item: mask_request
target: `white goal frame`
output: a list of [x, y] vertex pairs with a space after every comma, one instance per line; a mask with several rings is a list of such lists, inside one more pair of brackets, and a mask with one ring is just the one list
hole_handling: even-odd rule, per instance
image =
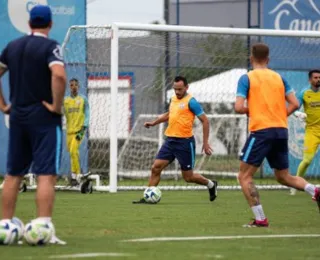
[[[170, 32], [178, 33], [211, 34], [223, 34], [249, 36], [268, 36], [293, 37], [320, 38], [320, 32], [310, 31], [277, 30], [269, 29], [255, 29], [233, 28], [211, 27], [186, 26], [170, 25], [157, 25], [149, 24], [127, 23], [114, 23], [110, 25], [96, 25], [74, 26], [70, 27], [66, 35], [65, 40], [62, 46], [64, 48], [70, 36], [70, 32], [75, 29], [98, 28], [111, 29], [111, 98], [110, 137], [110, 169], [109, 174], [110, 178], [109, 182], [109, 186], [99, 186], [98, 190], [105, 190], [114, 193], [118, 190], [131, 189], [141, 189], [144, 187], [127, 187], [120, 187], [117, 182], [118, 176], [118, 161], [117, 114], [118, 77], [119, 71], [119, 31], [122, 30], [145, 31]], [[262, 186], [267, 189], [281, 189], [285, 186], [277, 185], [267, 185], [270, 187]], [[234, 186], [233, 189], [239, 189], [239, 186]], [[178, 187], [173, 186], [173, 190]], [[193, 185], [191, 189], [195, 189]], [[185, 187], [181, 187], [181, 189], [185, 189]]]

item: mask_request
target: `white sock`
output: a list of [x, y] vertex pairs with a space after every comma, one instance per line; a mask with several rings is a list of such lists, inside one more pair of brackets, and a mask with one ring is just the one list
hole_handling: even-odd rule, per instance
[[38, 217], [36, 220], [47, 222], [51, 222], [51, 219], [53, 218], [49, 217]]
[[207, 186], [209, 189], [214, 187], [214, 183], [210, 180], [208, 180], [208, 182]]
[[266, 219], [262, 206], [263, 205], [259, 205], [255, 206], [251, 207], [251, 208], [256, 220], [260, 221], [264, 221], [262, 220]]
[[315, 192], [316, 188], [315, 185], [308, 183], [304, 188], [305, 191], [313, 197], [314, 195], [315, 197]]
[[78, 174], [72, 173], [71, 175], [72, 179], [76, 179], [77, 175]]
[[11, 219], [2, 219], [1, 221], [8, 222], [6, 221], [11, 221]]

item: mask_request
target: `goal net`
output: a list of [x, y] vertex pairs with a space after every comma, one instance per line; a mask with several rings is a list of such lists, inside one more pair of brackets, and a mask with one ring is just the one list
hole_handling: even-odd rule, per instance
[[[233, 106], [235, 101], [238, 78], [248, 71], [250, 47], [253, 43], [263, 41], [270, 45], [270, 67], [284, 76], [297, 93], [308, 84], [307, 71], [317, 66], [320, 54], [319, 40], [320, 34], [315, 32], [280, 31], [252, 29], [220, 28], [130, 24], [115, 24], [111, 26], [75, 26], [69, 29], [63, 47], [69, 78], [76, 77], [80, 79], [81, 92], [88, 96], [91, 117], [88, 134], [81, 147], [81, 162], [84, 171], [90, 171], [100, 176], [103, 184], [99, 189], [113, 191], [127, 189], [143, 189], [147, 184], [153, 161], [164, 140], [164, 132], [166, 124], [147, 129], [143, 126], [144, 122], [154, 120], [158, 115], [167, 111], [170, 99], [173, 94], [172, 81], [176, 75], [184, 75], [189, 81], [189, 91], [202, 105], [209, 119], [210, 125], [210, 143], [214, 152], [212, 156], [205, 156], [202, 152], [202, 126], [200, 121], [196, 120], [194, 126], [194, 134], [197, 143], [195, 171], [210, 178], [219, 180], [222, 188], [229, 189], [239, 188], [236, 178], [239, 166], [238, 158], [247, 136], [247, 117], [234, 114]], [[303, 152], [304, 125], [298, 119], [289, 117], [290, 145], [290, 171], [295, 174]], [[201, 189], [205, 187], [185, 183], [182, 178], [178, 164], [175, 160], [171, 165], [164, 170], [160, 184], [163, 189]], [[284, 188], [275, 182], [269, 165], [265, 162], [256, 174], [256, 183], [262, 187], [271, 189]], [[314, 162], [309, 169], [307, 177], [317, 181], [320, 171], [319, 166]], [[63, 155], [63, 170], [66, 174], [70, 171], [67, 151]]]

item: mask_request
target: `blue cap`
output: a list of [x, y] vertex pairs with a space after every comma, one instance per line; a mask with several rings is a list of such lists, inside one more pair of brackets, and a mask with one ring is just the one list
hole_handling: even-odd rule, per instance
[[50, 7], [45, 5], [37, 5], [33, 7], [30, 12], [30, 21], [31, 25], [37, 26], [41, 26], [49, 24], [52, 20], [52, 15]]

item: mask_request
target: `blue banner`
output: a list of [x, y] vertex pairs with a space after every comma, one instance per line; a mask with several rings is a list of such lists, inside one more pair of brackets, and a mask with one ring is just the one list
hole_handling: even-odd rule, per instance
[[[320, 31], [320, 1], [310, 0], [270, 0], [266, 1], [263, 1], [263, 24], [264, 28], [269, 29], [296, 30], [307, 31]], [[310, 69], [319, 66], [318, 55], [320, 48], [320, 38], [288, 37], [264, 37], [264, 41], [269, 44], [271, 57], [270, 66], [277, 69]]]
[[[0, 53], [9, 42], [30, 32], [28, 24], [29, 17], [29, 13], [33, 6], [38, 4], [49, 5], [52, 11], [53, 17], [53, 26], [48, 37], [57, 40], [61, 45], [70, 26], [75, 25], [86, 25], [86, 0], [0, 0]], [[86, 53], [86, 42], [85, 31], [80, 31], [78, 39], [70, 41], [75, 41], [81, 50], [74, 59], [76, 59], [83, 64], [81, 68], [79, 67], [75, 70], [71, 70], [67, 63], [68, 80], [72, 77], [78, 77], [84, 89], [79, 91], [86, 95], [86, 69], [85, 65]], [[0, 152], [0, 174], [6, 172], [7, 151], [8, 139], [8, 117], [0, 116], [0, 141], [1, 145]], [[87, 171], [87, 160], [88, 154], [87, 143], [87, 139], [85, 139], [82, 144], [80, 150], [82, 167], [84, 172]], [[8, 76], [7, 72], [2, 79], [4, 95], [7, 101], [9, 95]], [[62, 170], [64, 173], [68, 173], [69, 163], [68, 155], [64, 148], [62, 163]]]

